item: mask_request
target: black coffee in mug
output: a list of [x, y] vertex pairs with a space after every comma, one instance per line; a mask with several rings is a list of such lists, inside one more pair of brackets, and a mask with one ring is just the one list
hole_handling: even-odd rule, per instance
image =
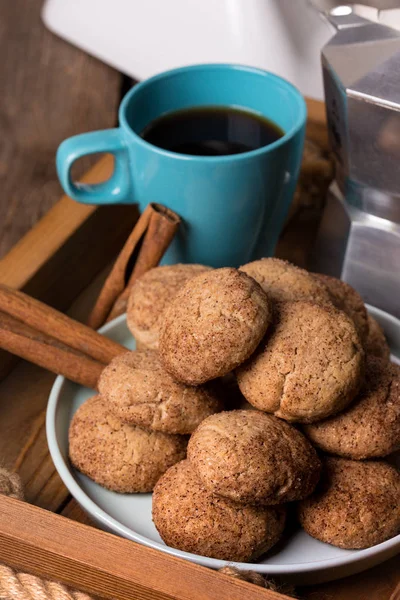
[[163, 149], [183, 154], [206, 156], [218, 156], [238, 154], [264, 147], [276, 141], [284, 135], [282, 129], [266, 118], [255, 113], [234, 107], [212, 106], [196, 107], [168, 113], [152, 121], [141, 133], [141, 137], [148, 142]]

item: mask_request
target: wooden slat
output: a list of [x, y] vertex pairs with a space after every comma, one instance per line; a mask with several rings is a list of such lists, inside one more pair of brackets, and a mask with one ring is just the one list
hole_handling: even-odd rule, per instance
[[94, 522], [90, 518], [87, 513], [83, 511], [76, 501], [72, 497], [69, 502], [65, 505], [59, 513], [63, 516], [74, 521], [87, 525], [95, 526]]
[[[22, 290], [64, 311], [100, 270], [102, 270], [119, 251], [133, 227], [138, 215], [137, 206], [113, 206], [97, 207], [78, 204], [64, 196], [59, 202], [0, 262], [0, 282], [16, 289]], [[111, 157], [105, 157], [81, 179], [85, 182], [98, 182], [104, 180], [111, 174], [113, 165]], [[0, 380], [4, 378], [15, 364], [15, 360], [7, 353], [0, 351]]]
[[[47, 214], [21, 239], [15, 245], [0, 261], [0, 282], [17, 289], [24, 288], [35, 277], [37, 273], [76, 233], [82, 226], [97, 210], [96, 206], [76, 203], [67, 196], [63, 196]], [[99, 182], [111, 175], [113, 166], [112, 157], [105, 156], [80, 180], [84, 182]], [[35, 261], [32, 260], [32, 249], [35, 249]]]
[[[45, 428], [45, 410], [49, 393], [55, 376], [40, 368], [21, 361], [0, 385], [0, 456], [5, 466], [17, 468], [24, 484], [26, 499], [30, 502], [52, 511], [58, 511], [67, 498], [68, 493], [55, 469], [48, 452]], [[75, 318], [85, 321], [106, 277], [108, 270], [104, 270], [80, 295], [73, 304], [68, 313]]]
[[[43, 294], [43, 276], [38, 281], [38, 275], [45, 267], [49, 261], [57, 261], [61, 267], [60, 253], [66, 246], [72, 244], [81, 246], [80, 250], [75, 250], [75, 255], [64, 256], [64, 266], [71, 270], [79, 268], [79, 264], [73, 264], [71, 260], [78, 259], [85, 252], [90, 252], [90, 246], [93, 242], [96, 232], [91, 231], [109, 221], [108, 234], [111, 234], [117, 222], [125, 220], [132, 213], [130, 220], [125, 228], [129, 230], [132, 226], [137, 215], [135, 207], [115, 206], [99, 210], [97, 206], [80, 204], [73, 201], [68, 196], [63, 196], [59, 201], [9, 252], [5, 257], [0, 260], [0, 282], [16, 289], [26, 289], [28, 285], [31, 293]], [[80, 180], [86, 183], [98, 183], [110, 177], [113, 167], [113, 159], [109, 156], [105, 156]], [[97, 250], [103, 245], [107, 246], [107, 238], [103, 238], [99, 244]], [[97, 237], [107, 232], [103, 230], [97, 233]], [[82, 232], [80, 237], [76, 239], [78, 232]], [[46, 289], [52, 285], [51, 282], [45, 286]], [[93, 220], [94, 215], [102, 215]], [[89, 230], [84, 229], [85, 224]], [[82, 285], [87, 284], [87, 279]]]
[[400, 600], [400, 582], [396, 587], [396, 588], [390, 598], [390, 600]]
[[306, 101], [308, 114], [308, 118], [306, 132], [307, 137], [314, 140], [319, 145], [327, 151], [329, 148], [328, 137], [326, 127], [326, 118], [325, 103], [312, 99], [307, 98]]
[[[0, 62], [0, 79], [2, 83], [2, 93], [0, 109], [0, 256], [4, 255], [58, 200], [61, 194], [55, 167], [55, 153], [58, 145], [64, 138], [85, 131], [115, 126], [120, 98], [122, 77], [118, 72], [50, 33], [41, 22], [40, 16], [43, 0], [5, 0], [0, 3], [0, 21], [1, 25], [0, 54], [5, 59]], [[76, 166], [75, 175], [79, 176], [90, 166], [87, 160]]]
[[[48, 396], [55, 377], [48, 372], [21, 360], [13, 371], [0, 385], [0, 456], [1, 462], [6, 468], [11, 468], [31, 434], [38, 426], [37, 421], [46, 406]], [[39, 453], [33, 457], [28, 468], [33, 473], [38, 469], [44, 455], [48, 453], [46, 440], [44, 436], [43, 441], [44, 446], [43, 453]]]
[[[399, 555], [378, 566], [358, 574], [335, 581], [300, 589], [299, 594], [302, 600], [394, 600], [394, 592], [400, 576], [400, 562]], [[400, 597], [395, 599], [400, 600]]]
[[17, 568], [23, 568], [44, 577], [55, 578], [68, 585], [107, 598], [118, 600], [137, 600], [142, 599], [165, 600], [173, 598], [179, 600], [285, 600], [284, 596], [235, 579], [128, 541], [21, 502], [0, 496], [0, 559]]

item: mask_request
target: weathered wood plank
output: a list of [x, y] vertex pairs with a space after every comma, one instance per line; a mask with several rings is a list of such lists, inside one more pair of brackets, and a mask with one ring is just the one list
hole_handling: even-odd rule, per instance
[[[0, 256], [4, 255], [40, 218], [60, 198], [61, 190], [56, 175], [54, 158], [57, 147], [64, 138], [80, 132], [114, 126], [117, 118], [117, 107], [120, 99], [121, 77], [118, 72], [58, 38], [46, 30], [40, 19], [40, 11], [44, 0], [0, 0], [0, 53], [3, 59], [0, 63], [0, 77], [2, 92], [0, 108]], [[78, 175], [88, 168], [88, 161], [77, 167]]]
[[[7, 255], [0, 260], [0, 282], [34, 296], [59, 309], [65, 310], [94, 277], [119, 251], [133, 227], [138, 215], [136, 206], [113, 206], [97, 207], [80, 205], [64, 196], [29, 233], [25, 235]], [[96, 164], [82, 180], [87, 181], [100, 181], [112, 172], [112, 160], [108, 156]], [[0, 351], [0, 380], [4, 378], [16, 362], [8, 353]]]

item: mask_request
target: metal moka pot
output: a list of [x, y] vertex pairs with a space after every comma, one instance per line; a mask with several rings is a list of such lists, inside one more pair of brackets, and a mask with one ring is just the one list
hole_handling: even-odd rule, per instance
[[367, 302], [400, 317], [400, 33], [386, 26], [369, 21], [344, 10], [334, 9], [328, 18], [338, 31], [322, 51], [322, 63], [329, 134], [336, 161], [336, 179], [330, 188], [313, 255], [313, 269], [339, 277], [356, 288]]

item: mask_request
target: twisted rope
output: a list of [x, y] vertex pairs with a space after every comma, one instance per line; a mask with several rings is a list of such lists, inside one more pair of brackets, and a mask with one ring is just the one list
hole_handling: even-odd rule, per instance
[[272, 591], [296, 598], [294, 586], [288, 583], [280, 583], [273, 579], [264, 576], [254, 571], [241, 570], [234, 567], [227, 566], [220, 569], [220, 572], [240, 580], [248, 582]]
[[0, 600], [92, 600], [92, 598], [84, 593], [66, 588], [65, 586], [57, 582], [42, 579], [33, 575], [22, 572], [17, 572], [4, 564], [0, 564]]
[[19, 477], [16, 473], [11, 473], [4, 469], [0, 467], [0, 494], [2, 494], [16, 499], [23, 500], [23, 491], [21, 481]]
[[[95, 600], [93, 596], [68, 588], [62, 584], [54, 581], [43, 579], [28, 573], [17, 571], [0, 562], [0, 600]], [[271, 590], [293, 595], [294, 589], [290, 586], [279, 586], [272, 580], [266, 578], [259, 574], [252, 571], [244, 571], [231, 567], [224, 567], [220, 571], [225, 574]], [[19, 476], [0, 467], [0, 493], [15, 499], [23, 500], [23, 489]]]

